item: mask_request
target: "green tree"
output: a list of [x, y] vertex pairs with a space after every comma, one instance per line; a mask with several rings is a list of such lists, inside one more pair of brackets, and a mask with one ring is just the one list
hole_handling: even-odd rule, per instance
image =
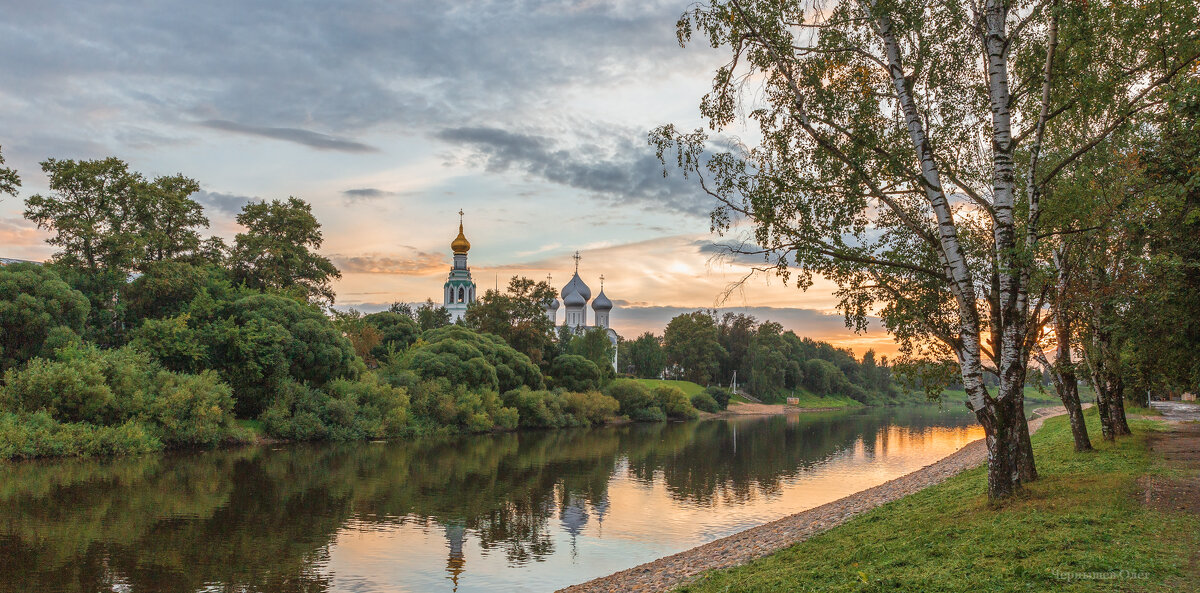
[[136, 207], [137, 191], [141, 180], [137, 174], [129, 171], [127, 164], [119, 159], [111, 157], [101, 160], [78, 161], [49, 159], [40, 164], [49, 178], [50, 195], [35, 194], [26, 199], [25, 217], [37, 224], [38, 228], [53, 232], [46, 242], [61, 248], [54, 256], [59, 261], [74, 265], [81, 265], [93, 272], [105, 268], [121, 272], [130, 270], [144, 240], [137, 235]]
[[370, 354], [377, 360], [385, 360], [391, 353], [403, 351], [416, 341], [421, 332], [416, 322], [409, 316], [399, 313], [388, 311], [384, 311], [363, 316], [363, 322], [372, 327], [378, 332], [379, 339], [378, 344], [371, 349]]
[[170, 176], [159, 176], [151, 182], [140, 182], [135, 191], [139, 194], [134, 206], [134, 215], [139, 236], [144, 245], [144, 252], [140, 257], [141, 265], [189, 256], [193, 257], [202, 256], [203, 241], [200, 236], [200, 229], [206, 229], [210, 223], [203, 213], [203, 206], [189, 197], [200, 190], [200, 183], [181, 174]]
[[472, 390], [486, 390], [501, 393], [524, 386], [537, 390], [543, 387], [542, 373], [524, 354], [513, 349], [497, 336], [477, 333], [460, 326], [449, 326], [422, 333], [419, 343], [410, 349], [397, 364], [414, 372], [423, 380], [444, 379], [451, 385]]
[[18, 195], [18, 191], [21, 186], [21, 179], [15, 170], [3, 166], [5, 162], [2, 152], [2, 147], [0, 147], [0, 194], [7, 194], [15, 197]]
[[762, 323], [754, 334], [746, 357], [749, 372], [746, 378], [749, 391], [761, 398], [769, 399], [778, 396], [785, 388], [789, 369], [795, 362], [790, 360], [788, 346], [783, 336], [783, 328], [779, 323], [767, 321]]
[[[983, 1], [972, 5], [935, 2], [838, 3], [718, 0], [692, 8], [678, 21], [678, 39], [685, 44], [698, 34], [713, 46], [729, 48], [730, 61], [715, 72], [712, 91], [701, 102], [701, 114], [717, 132], [738, 120], [743, 97], [762, 97], [749, 112], [761, 143], [713, 154], [706, 132], [681, 133], [666, 125], [650, 135], [662, 158], [676, 163], [717, 201], [713, 226], [726, 231], [743, 216], [753, 227], [752, 252], [767, 258], [781, 275], [808, 289], [816, 273], [840, 285], [840, 307], [853, 327], [864, 329], [869, 315], [878, 313], [906, 356], [957, 362], [972, 410], [989, 437], [989, 499], [1003, 499], [1037, 476], [1022, 403], [1025, 372], [1042, 317], [1030, 289], [1043, 228], [1039, 226], [1041, 206], [1063, 173], [1139, 112], [1157, 105], [1168, 82], [1197, 63], [1197, 38], [1180, 32], [1195, 30], [1197, 5], [1181, 0], [1160, 4]], [[994, 393], [984, 382], [985, 368], [994, 369], [999, 383]], [[751, 93], [746, 84], [763, 85]]]
[[316, 253], [323, 241], [319, 223], [313, 215], [310, 204], [290, 196], [286, 201], [276, 200], [246, 204], [236, 221], [247, 230], [236, 235], [231, 264], [235, 279], [249, 287], [262, 290], [276, 290], [332, 305], [334, 298], [331, 282], [342, 276], [330, 260]]
[[582, 333], [574, 335], [568, 345], [567, 353], [584, 357], [593, 362], [602, 372], [607, 377], [611, 377], [614, 373], [613, 366], [614, 347], [609, 337], [608, 330], [603, 328], [590, 328]]
[[662, 347], [660, 338], [650, 332], [645, 332], [634, 340], [624, 343], [628, 344], [627, 353], [621, 362], [625, 366], [632, 368], [632, 375], [643, 378], [660, 378], [666, 365], [666, 355]]
[[690, 313], [678, 315], [671, 320], [664, 331], [664, 349], [668, 364], [680, 366], [684, 379], [703, 385], [708, 384], [720, 367], [720, 362], [725, 353], [718, 340], [718, 331], [712, 316], [701, 310]]
[[[0, 372], [19, 365], [36, 356], [53, 354], [46, 351], [47, 342], [60, 344], [64, 338], [63, 331], [73, 335], [82, 335], [90, 307], [87, 298], [64, 282], [51, 268], [33, 264], [18, 264], [0, 267]], [[60, 334], [53, 340], [49, 340], [56, 334]]]
[[720, 382], [727, 384], [732, 381], [735, 370], [739, 373], [743, 381], [747, 380], [750, 370], [748, 363], [749, 353], [758, 323], [753, 316], [737, 313], [727, 312], [722, 315], [718, 324], [718, 341], [726, 352], [726, 356], [722, 358], [720, 371], [718, 375]]
[[545, 312], [546, 304], [555, 298], [556, 292], [547, 282], [536, 282], [526, 277], [512, 277], [505, 293], [488, 289], [481, 298], [469, 305], [463, 319], [464, 325], [480, 332], [499, 336], [515, 349], [525, 354], [538, 366], [548, 366], [554, 347], [554, 325]]
[[579, 355], [565, 354], [556, 358], [551, 366], [550, 374], [555, 386], [573, 392], [585, 392], [599, 389], [603, 376], [601, 368], [589, 359]]
[[427, 299], [426, 302], [420, 305], [415, 312], [415, 319], [421, 331], [423, 332], [448, 326], [451, 324], [450, 319], [450, 313], [444, 307], [433, 302], [432, 299]]

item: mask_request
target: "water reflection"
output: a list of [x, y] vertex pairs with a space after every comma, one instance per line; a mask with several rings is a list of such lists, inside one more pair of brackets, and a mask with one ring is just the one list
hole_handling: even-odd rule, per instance
[[545, 591], [618, 570], [823, 503], [921, 467], [982, 435], [968, 415], [921, 408], [651, 425], [424, 440], [394, 443], [275, 447], [114, 460], [14, 464], [0, 469], [0, 591], [210, 591]]

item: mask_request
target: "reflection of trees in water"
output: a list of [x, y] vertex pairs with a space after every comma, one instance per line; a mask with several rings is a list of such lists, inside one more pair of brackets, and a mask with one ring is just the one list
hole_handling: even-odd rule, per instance
[[477, 539], [485, 553], [502, 553], [511, 564], [522, 564], [554, 554], [553, 529], [577, 536], [590, 524], [600, 525], [608, 508], [608, 483], [624, 460], [631, 478], [649, 480], [660, 476], [673, 498], [701, 504], [743, 500], [779, 491], [785, 480], [863, 439], [866, 450], [873, 450], [875, 435], [895, 422], [918, 430], [934, 425], [956, 425], [929, 413], [892, 410], [793, 418], [780, 417], [687, 423], [630, 425], [597, 430], [564, 430], [422, 440], [387, 444], [304, 445], [95, 461], [80, 460], [0, 466], [0, 565], [8, 568], [0, 590], [26, 591], [110, 589], [120, 581], [136, 592], [196, 590], [213, 583], [224, 583], [227, 589], [291, 592], [328, 590], [329, 581], [320, 571], [336, 532], [352, 520], [357, 528], [388, 528], [399, 522], [437, 523], [445, 529], [450, 555], [446, 565], [452, 576], [467, 569], [461, 546], [465, 539]]

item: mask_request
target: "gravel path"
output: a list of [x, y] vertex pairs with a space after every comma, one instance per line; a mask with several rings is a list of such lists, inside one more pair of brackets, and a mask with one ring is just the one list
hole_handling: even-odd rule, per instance
[[[762, 557], [844, 523], [859, 514], [941, 482], [960, 472], [980, 465], [986, 458], [986, 445], [981, 439], [967, 444], [963, 448], [935, 463], [903, 476], [832, 502], [669, 556], [621, 572], [559, 590], [566, 593], [644, 593], [668, 591], [709, 570], [737, 566]], [[1062, 406], [1038, 409], [1029, 421], [1031, 432], [1038, 430], [1045, 418], [1065, 413]]]

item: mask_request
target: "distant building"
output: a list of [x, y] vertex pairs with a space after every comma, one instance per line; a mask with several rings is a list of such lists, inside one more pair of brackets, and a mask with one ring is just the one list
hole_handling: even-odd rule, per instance
[[[593, 302], [590, 289], [579, 276], [580, 253], [575, 252], [575, 274], [561, 291], [562, 305], [566, 315], [562, 325], [570, 328], [576, 333], [583, 333], [590, 329], [599, 328], [606, 330], [615, 352], [619, 337], [610, 326], [610, 315], [614, 304], [605, 294], [603, 286], [604, 276], [600, 275], [601, 289]], [[467, 263], [467, 258], [471, 245], [465, 236], [463, 222], [464, 213], [460, 210], [460, 224], [458, 236], [452, 241], [453, 264], [443, 288], [443, 306], [450, 314], [452, 323], [462, 319], [469, 305], [477, 300], [477, 287]], [[551, 322], [558, 326], [557, 314], [560, 306], [558, 299], [552, 299], [546, 306], [545, 311]], [[593, 313], [594, 325], [588, 325], [587, 306], [590, 300]], [[615, 370], [617, 364], [614, 353], [613, 365]]]
[[476, 300], [476, 285], [472, 278], [470, 270], [467, 264], [467, 255], [471, 246], [464, 233], [462, 218], [464, 213], [460, 210], [460, 226], [458, 235], [451, 243], [453, 254], [453, 264], [444, 287], [444, 296], [443, 300], [444, 308], [450, 313], [452, 323], [462, 319], [469, 304]]
[[42, 262], [33, 261], [29, 260], [25, 260], [10, 258], [0, 258], [0, 266], [12, 265], [25, 263], [42, 265]]
[[[592, 296], [590, 289], [579, 276], [579, 263], [581, 258], [578, 251], [573, 256], [575, 260], [575, 273], [561, 291], [562, 306], [565, 310], [564, 325], [577, 333], [582, 333], [594, 328], [605, 329], [614, 348], [613, 367], [617, 368], [615, 353], [620, 336], [610, 327], [610, 314], [613, 308], [613, 303], [605, 294], [603, 286], [604, 276], [600, 275], [601, 291], [592, 304], [594, 316], [594, 325], [589, 326], [587, 322], [587, 305]], [[549, 319], [557, 325], [557, 312], [560, 306], [556, 298], [546, 305], [546, 312]]]

